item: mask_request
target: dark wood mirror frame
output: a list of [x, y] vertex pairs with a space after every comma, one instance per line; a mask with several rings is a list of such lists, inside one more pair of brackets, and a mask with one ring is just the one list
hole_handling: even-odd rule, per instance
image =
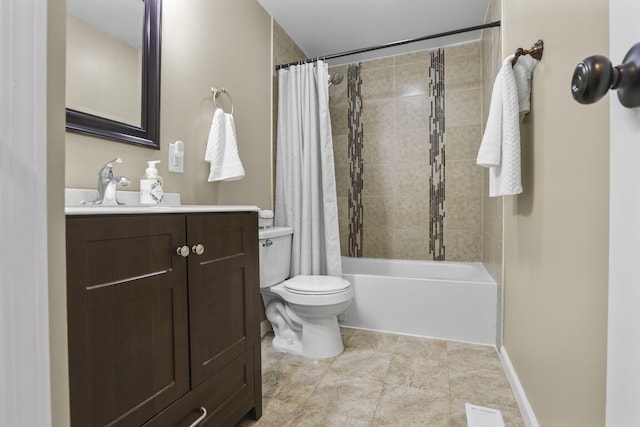
[[66, 109], [66, 131], [133, 144], [155, 149], [160, 149], [159, 135], [160, 131], [160, 73], [161, 33], [161, 0], [145, 0], [145, 6], [142, 75], [141, 120], [141, 127], [109, 119], [95, 115], [71, 109]]

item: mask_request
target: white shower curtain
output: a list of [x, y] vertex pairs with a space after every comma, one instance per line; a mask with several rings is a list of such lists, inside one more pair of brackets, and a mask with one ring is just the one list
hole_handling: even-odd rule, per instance
[[275, 225], [293, 227], [293, 237], [290, 275], [328, 275], [341, 277], [342, 273], [340, 253], [337, 201], [329, 106], [328, 65], [319, 60], [316, 64], [304, 64], [279, 70], [279, 95], [277, 137], [276, 183]]

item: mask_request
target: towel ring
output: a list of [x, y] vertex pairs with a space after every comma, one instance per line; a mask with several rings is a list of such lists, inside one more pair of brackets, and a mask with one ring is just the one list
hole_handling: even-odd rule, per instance
[[216, 99], [217, 97], [220, 93], [225, 93], [229, 98], [231, 102], [231, 114], [233, 114], [234, 108], [233, 104], [233, 100], [229, 92], [224, 88], [212, 87], [211, 90], [213, 94], [213, 98], [214, 104], [216, 108], [222, 108], [217, 105]]

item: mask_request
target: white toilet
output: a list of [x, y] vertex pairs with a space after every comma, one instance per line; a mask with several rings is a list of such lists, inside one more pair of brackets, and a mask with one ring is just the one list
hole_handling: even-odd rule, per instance
[[346, 310], [354, 296], [354, 292], [350, 283], [345, 279], [331, 276], [309, 276], [301, 275], [285, 280], [289, 277], [292, 236], [292, 229], [287, 227], [276, 227], [259, 231], [260, 271], [260, 285], [267, 318], [272, 324], [274, 332], [273, 347], [277, 350], [313, 358], [328, 358], [340, 354], [344, 349], [343, 343], [338, 323], [337, 316]]

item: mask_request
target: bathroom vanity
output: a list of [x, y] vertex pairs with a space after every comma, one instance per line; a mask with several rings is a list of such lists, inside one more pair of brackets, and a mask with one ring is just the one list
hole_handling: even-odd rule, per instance
[[73, 426], [176, 426], [209, 425], [234, 426], [249, 410], [257, 420], [262, 414], [259, 312], [260, 308], [258, 256], [257, 207], [165, 207], [143, 208], [126, 207], [67, 209], [66, 223], [67, 249], [67, 290], [71, 416]]

